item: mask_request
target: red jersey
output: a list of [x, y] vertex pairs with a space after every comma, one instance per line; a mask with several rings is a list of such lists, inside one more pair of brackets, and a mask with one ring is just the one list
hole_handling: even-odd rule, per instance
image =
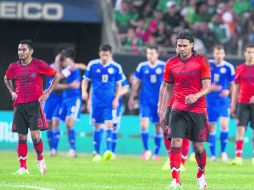
[[238, 101], [240, 103], [249, 103], [252, 96], [254, 96], [254, 66], [247, 66], [246, 64], [242, 64], [236, 67], [235, 79], [234, 82], [237, 84], [239, 84], [239, 88]]
[[37, 101], [41, 95], [43, 90], [43, 76], [52, 77], [55, 75], [56, 71], [45, 62], [41, 60], [36, 59], [32, 59], [31, 63], [30, 64], [26, 66], [22, 66], [21, 62], [19, 61], [16, 62], [11, 64], [6, 72], [6, 76], [8, 80], [13, 79], [15, 80], [15, 91], [17, 95], [17, 97], [15, 101], [14, 102], [14, 107], [19, 104]]
[[193, 55], [191, 58], [185, 61], [180, 59], [178, 56], [168, 60], [164, 70], [164, 81], [170, 83], [174, 83], [174, 85], [172, 109], [181, 110], [198, 113], [206, 113], [206, 98], [204, 97], [198, 99], [195, 103], [191, 104], [186, 104], [185, 101], [186, 96], [198, 93], [202, 88], [202, 79], [210, 79], [211, 77], [210, 65], [206, 58], [200, 55]]

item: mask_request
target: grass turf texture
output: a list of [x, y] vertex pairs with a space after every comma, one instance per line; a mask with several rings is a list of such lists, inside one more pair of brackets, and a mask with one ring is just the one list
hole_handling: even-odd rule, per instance
[[[40, 175], [36, 165], [35, 154], [30, 150], [27, 163], [31, 175], [23, 176], [12, 175], [12, 172], [15, 172], [19, 166], [16, 152], [4, 151], [0, 152], [0, 190], [30, 189], [49, 190], [55, 189], [64, 190], [76, 189], [93, 190], [163, 190], [168, 186], [171, 180], [169, 171], [162, 171], [161, 168], [167, 157], [163, 157], [158, 161], [141, 161], [139, 156], [118, 156], [116, 160], [111, 161], [91, 162], [91, 155], [79, 154], [77, 158], [67, 158], [65, 154], [61, 153], [56, 157], [48, 157], [46, 154], [45, 158], [47, 165], [47, 172], [45, 176]], [[233, 166], [219, 161], [212, 163], [208, 161], [206, 171], [208, 189], [221, 190], [250, 190], [254, 189], [254, 166], [252, 166], [250, 160], [244, 160], [243, 166]], [[197, 189], [196, 174], [196, 163], [192, 163], [188, 161], [186, 165], [186, 171], [181, 173], [181, 177], [184, 190], [190, 190]]]

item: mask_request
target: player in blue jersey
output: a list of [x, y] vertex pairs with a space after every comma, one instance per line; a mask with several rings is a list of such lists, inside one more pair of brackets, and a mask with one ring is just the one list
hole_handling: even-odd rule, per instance
[[233, 80], [234, 80], [235, 70], [232, 64], [224, 60], [225, 56], [225, 51], [223, 45], [216, 45], [213, 50], [214, 59], [210, 60], [212, 81], [211, 92], [207, 96], [207, 104], [209, 127], [209, 145], [211, 153], [211, 161], [216, 161], [216, 123], [219, 118], [220, 126], [220, 131], [221, 153], [221, 157], [224, 162], [228, 162], [228, 157], [226, 151], [226, 146], [228, 139], [228, 128], [230, 113], [229, 109], [230, 101], [229, 95], [232, 88]]
[[120, 124], [122, 112], [122, 96], [128, 93], [129, 89], [129, 85], [125, 75], [123, 73], [122, 75], [122, 86], [120, 94], [119, 103], [118, 107], [117, 108], [113, 110], [113, 126], [112, 143], [112, 151], [113, 155], [112, 159], [115, 159], [116, 157], [116, 148], [118, 135], [117, 133], [120, 127]]
[[[113, 117], [112, 113], [113, 109], [118, 107], [121, 89], [122, 73], [122, 69], [120, 65], [112, 60], [112, 50], [111, 46], [106, 44], [100, 47], [99, 52], [100, 59], [97, 59], [90, 61], [84, 74], [82, 84], [82, 98], [87, 101], [88, 97], [88, 93], [87, 90], [88, 86], [88, 82], [91, 81], [91, 97], [91, 121], [94, 127], [94, 146], [96, 154], [93, 159], [93, 161], [107, 160], [111, 159], [113, 155], [112, 150], [112, 139], [113, 121]], [[100, 143], [102, 139], [102, 132], [105, 125], [106, 131], [106, 150], [102, 158], [100, 155]]]
[[[47, 132], [48, 142], [50, 150], [50, 156], [55, 156], [56, 154], [56, 150], [58, 142], [59, 134], [58, 135], [59, 130], [56, 129], [59, 124], [59, 121], [60, 117], [59, 112], [61, 105], [62, 98], [61, 91], [57, 90], [56, 91], [57, 86], [54, 91], [53, 91], [45, 102], [44, 106], [44, 110], [48, 124], [49, 128]], [[61, 55], [59, 52], [55, 58], [55, 62], [49, 66], [51, 66], [51, 67], [58, 71], [60, 71], [61, 63]], [[46, 80], [46, 89], [50, 86], [53, 80], [53, 78], [47, 77]]]
[[162, 130], [159, 124], [159, 117], [157, 113], [157, 107], [159, 95], [160, 86], [162, 82], [163, 78], [163, 73], [165, 62], [158, 60], [158, 55], [159, 57], [158, 51], [156, 47], [148, 47], [146, 53], [147, 61], [140, 63], [137, 68], [135, 74], [135, 79], [133, 83], [128, 104], [130, 110], [133, 106], [133, 101], [136, 94], [141, 84], [140, 99], [140, 117], [141, 135], [144, 148], [144, 152], [141, 158], [144, 160], [148, 160], [151, 156], [151, 152], [148, 145], [149, 143], [149, 134], [148, 130], [149, 124], [149, 120], [151, 117], [153, 124], [154, 122], [156, 132], [154, 140], [155, 144], [155, 149], [153, 157], [154, 161], [159, 159], [159, 152], [161, 144], [162, 134]]
[[62, 92], [62, 104], [60, 112], [61, 116], [61, 119], [65, 122], [67, 130], [68, 130], [68, 139], [70, 146], [70, 147], [69, 151], [67, 155], [70, 157], [76, 157], [76, 153], [75, 136], [76, 136], [74, 128], [74, 122], [78, 119], [80, 118], [81, 110], [81, 89], [80, 91], [81, 77], [80, 68], [76, 66], [74, 61], [75, 57], [75, 51], [71, 48], [67, 48], [61, 51], [63, 63], [63, 67], [65, 68], [62, 72], [65, 77], [65, 83], [63, 84], [59, 84], [59, 88], [64, 89]]

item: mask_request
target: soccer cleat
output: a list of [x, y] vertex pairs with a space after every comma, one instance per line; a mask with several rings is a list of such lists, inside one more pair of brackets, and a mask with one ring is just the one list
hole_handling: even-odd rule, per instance
[[211, 156], [209, 160], [212, 162], [215, 162], [217, 160], [216, 156]]
[[77, 157], [77, 155], [74, 149], [70, 149], [67, 154], [68, 157], [73, 158]]
[[97, 162], [101, 161], [102, 159], [101, 155], [97, 154], [93, 157], [92, 161]]
[[54, 157], [57, 155], [57, 151], [55, 149], [51, 149], [50, 154], [49, 152], [49, 156]]
[[232, 165], [241, 166], [243, 161], [241, 157], [237, 157], [233, 160], [232, 161], [231, 163]]
[[199, 189], [207, 189], [206, 178], [204, 174], [202, 174], [200, 178], [197, 178], [198, 186]]
[[181, 162], [180, 167], [180, 171], [184, 172], [185, 170], [186, 172], [186, 168], [185, 167]]
[[150, 150], [148, 150], [144, 152], [141, 157], [142, 160], [149, 160], [151, 156], [152, 155]]
[[171, 183], [166, 189], [170, 190], [175, 189], [182, 189], [181, 183], [177, 183], [176, 180], [177, 179], [173, 179]]
[[19, 170], [18, 170], [12, 174], [16, 175], [29, 175], [29, 173], [28, 169], [27, 169], [23, 167], [21, 167], [20, 169], [19, 167]]
[[192, 153], [190, 156], [189, 160], [192, 162], [196, 162], [195, 155], [195, 153]]
[[46, 164], [44, 159], [40, 160], [37, 160], [37, 164], [39, 169], [39, 172], [43, 175], [45, 175], [46, 171]]
[[163, 166], [162, 165], [162, 170], [165, 171], [171, 170], [170, 169], [170, 161], [168, 157], [167, 159]]
[[226, 163], [230, 161], [229, 160], [227, 153], [223, 152], [222, 154], [221, 152], [221, 157], [222, 161]]
[[154, 156], [153, 154], [152, 160], [157, 161], [159, 160], [159, 156], [160, 155], [156, 154]]
[[111, 160], [116, 160], [116, 155], [117, 154], [113, 153]]
[[103, 160], [106, 161], [110, 160], [112, 158], [113, 154], [111, 151], [107, 150], [107, 152], [106, 150], [103, 156]]

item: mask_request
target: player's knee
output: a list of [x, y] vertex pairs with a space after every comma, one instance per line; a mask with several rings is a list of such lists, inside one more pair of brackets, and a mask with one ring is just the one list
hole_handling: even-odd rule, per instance
[[41, 140], [40, 137], [34, 137], [33, 139], [32, 137], [33, 144], [38, 144], [40, 141]]
[[177, 148], [181, 147], [182, 145], [182, 139], [178, 138], [172, 138], [171, 145], [172, 147]]
[[201, 142], [197, 142], [193, 143], [193, 145], [195, 152], [202, 153], [204, 150], [204, 144]]

